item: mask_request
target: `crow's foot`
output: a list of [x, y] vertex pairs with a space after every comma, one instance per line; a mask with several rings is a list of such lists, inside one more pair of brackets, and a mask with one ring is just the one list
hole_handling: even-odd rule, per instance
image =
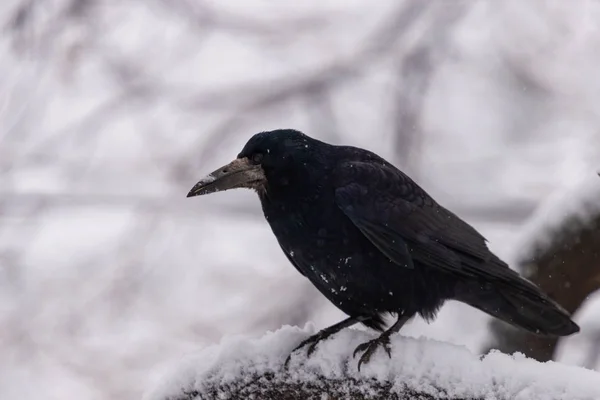
[[357, 353], [364, 351], [358, 363], [358, 370], [360, 371], [362, 364], [366, 364], [370, 362], [372, 356], [376, 351], [379, 346], [381, 345], [391, 359], [391, 349], [389, 335], [384, 333], [377, 338], [367, 342], [360, 344], [355, 350], [352, 357], [356, 357]]
[[295, 348], [294, 348], [290, 354], [286, 359], [284, 364], [285, 368], [287, 368], [292, 355], [294, 353], [298, 350], [308, 345], [307, 352], [307, 358], [311, 356], [314, 352], [319, 342], [328, 338], [338, 332], [340, 330], [337, 330], [326, 328], [304, 340]]

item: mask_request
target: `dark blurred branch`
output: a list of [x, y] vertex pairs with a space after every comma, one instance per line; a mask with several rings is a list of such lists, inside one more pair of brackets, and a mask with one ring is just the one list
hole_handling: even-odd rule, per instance
[[401, 166], [405, 168], [416, 177], [417, 169], [414, 163], [416, 155], [420, 153], [419, 144], [423, 139], [423, 132], [421, 126], [421, 114], [422, 106], [433, 70], [429, 48], [419, 47], [407, 55], [402, 61], [400, 71], [400, 78], [396, 86], [396, 97], [394, 106], [393, 131], [394, 137], [393, 142], [394, 154]]
[[[536, 284], [570, 313], [575, 313], [590, 294], [600, 289], [600, 213], [596, 213], [588, 219], [583, 221], [573, 216], [567, 217], [556, 229], [541, 233], [542, 239], [546, 234], [550, 236], [550, 244], [536, 244], [530, 249], [528, 254], [520, 259], [519, 263], [524, 276]], [[558, 339], [541, 337], [514, 328], [495, 319], [491, 324], [493, 335], [493, 342], [489, 347], [509, 353], [520, 352], [539, 361], [552, 360]]]
[[[226, 134], [229, 138], [237, 133], [230, 130], [244, 115], [255, 113], [270, 106], [283, 104], [292, 99], [315, 90], [324, 92], [363, 73], [365, 68], [371, 66], [395, 47], [405, 34], [428, 8], [431, 3], [418, 1], [410, 1], [403, 3], [390, 13], [390, 17], [379, 26], [377, 30], [368, 37], [354, 54], [315, 71], [296, 76], [290, 76], [270, 82], [249, 84], [245, 86], [237, 85], [233, 88], [223, 88], [216, 91], [194, 96], [181, 102], [181, 107], [190, 110], [222, 108], [232, 110], [231, 114], [212, 132], [210, 142], [215, 144], [221, 142]], [[183, 163], [177, 166], [178, 173], [185, 175], [191, 174], [185, 171], [198, 171], [202, 162], [206, 162], [214, 152], [214, 146], [190, 146], [192, 152]]]
[[43, 58], [49, 55], [54, 48], [54, 43], [57, 37], [67, 29], [76, 24], [80, 24], [90, 29], [92, 20], [92, 8], [99, 2], [95, 0], [72, 0], [64, 2], [50, 2], [43, 0], [28, 0], [20, 3], [9, 16], [5, 24], [5, 32], [9, 34], [12, 39], [15, 50], [21, 52], [33, 50], [38, 56]]
[[323, 139], [332, 143], [340, 143], [342, 139], [339, 129], [336, 114], [333, 108], [333, 101], [331, 93], [323, 87], [311, 87], [302, 98], [310, 117], [313, 127], [312, 132]]
[[[220, 213], [243, 217], [254, 218], [258, 216], [259, 206], [254, 207], [237, 203], [220, 203], [213, 199], [208, 199], [204, 206], [200, 207], [193, 202], [185, 199], [186, 190], [178, 191], [180, 201], [173, 197], [161, 197], [137, 196], [129, 194], [123, 195], [113, 195], [104, 193], [88, 194], [59, 194], [25, 193], [21, 194], [11, 193], [0, 193], [0, 216], [7, 216], [14, 215], [14, 209], [25, 210], [39, 210], [49, 208], [55, 209], [75, 207], [115, 207], [130, 208], [141, 214], [170, 214], [188, 216]], [[215, 204], [219, 207], [210, 207]]]
[[432, 24], [428, 26], [423, 39], [419, 40], [414, 48], [400, 57], [399, 77], [396, 86], [395, 99], [393, 109], [394, 115], [392, 119], [394, 136], [393, 147], [398, 161], [413, 177], [418, 178], [417, 158], [421, 153], [420, 145], [423, 141], [425, 133], [421, 126], [421, 116], [424, 102], [436, 71], [443, 65], [444, 57], [448, 50], [452, 30], [466, 13], [468, 4], [464, 1], [455, 1], [450, 5], [437, 1], [433, 10], [434, 16]]
[[[5, 208], [14, 205], [18, 205], [20, 209], [27, 209], [40, 210], [47, 207], [58, 208], [64, 207], [95, 206], [120, 207], [126, 208], [142, 206], [141, 212], [190, 215], [201, 213], [208, 209], [210, 213], [218, 212], [229, 213], [240, 216], [255, 217], [260, 216], [260, 209], [257, 204], [248, 204], [237, 202], [220, 202], [212, 198], [207, 198], [204, 204], [217, 207], [200, 207], [184, 198], [188, 188], [182, 187], [173, 190], [173, 197], [143, 196], [138, 196], [131, 194], [110, 194], [103, 192], [85, 194], [49, 193], [26, 193], [0, 192], [0, 216], [4, 214]], [[458, 214], [471, 222], [484, 221], [491, 223], [515, 223], [521, 221], [531, 214], [534, 208], [532, 204], [515, 203], [513, 208], [503, 204], [493, 205], [448, 205]], [[199, 178], [196, 173], [188, 183]], [[512, 213], [506, 213], [506, 209], [510, 209]], [[175, 198], [178, 194], [180, 198]]]
[[235, 108], [247, 111], [268, 106], [275, 103], [285, 101], [292, 97], [305, 92], [311, 88], [330, 88], [363, 73], [365, 68], [372, 65], [390, 52], [419, 19], [422, 14], [430, 7], [431, 3], [418, 1], [408, 1], [390, 12], [389, 20], [382, 22], [375, 31], [365, 39], [357, 52], [350, 56], [314, 71], [308, 71], [304, 75], [287, 76], [280, 79], [262, 83], [254, 83], [246, 85], [237, 85], [232, 88], [221, 88], [212, 92], [205, 92], [200, 95], [196, 95], [181, 102], [182, 107], [194, 109], [205, 108]]
[[245, 15], [237, 14], [229, 10], [220, 9], [202, 0], [157, 0], [167, 12], [174, 13], [190, 22], [192, 26], [204, 32], [217, 31], [225, 31], [232, 34], [252, 35], [266, 39], [272, 42], [280, 40], [287, 40], [294, 39], [305, 33], [312, 33], [327, 26], [330, 21], [328, 17], [319, 14], [307, 15], [283, 21], [276, 19], [263, 19], [259, 17], [249, 17]]

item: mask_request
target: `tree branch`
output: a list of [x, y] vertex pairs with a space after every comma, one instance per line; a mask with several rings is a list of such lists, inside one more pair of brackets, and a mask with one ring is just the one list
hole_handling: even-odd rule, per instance
[[313, 333], [311, 329], [285, 327], [255, 340], [241, 337], [225, 340], [220, 344], [189, 357], [165, 379], [163, 383], [146, 395], [144, 400], [202, 400], [251, 399], [260, 400], [349, 399], [368, 400], [391, 399], [455, 400], [512, 399], [544, 400], [600, 398], [600, 374], [581, 368], [553, 363], [543, 364], [519, 355], [511, 356], [496, 352], [480, 358], [461, 347], [425, 339], [415, 339], [394, 335], [391, 341], [392, 357], [388, 358], [384, 351], [377, 351], [370, 363], [363, 366], [362, 372], [357, 371], [356, 361], [352, 356], [353, 349], [359, 344], [373, 338], [369, 333], [352, 329], [347, 329], [320, 343], [311, 357], [306, 359], [305, 350], [294, 353], [288, 370], [283, 367], [283, 361], [294, 347], [309, 334]]
[[[598, 203], [600, 196], [600, 185], [594, 180], [585, 181], [580, 193], [576, 191], [561, 195], [565, 198], [553, 199], [546, 203], [529, 224], [534, 231], [528, 233], [529, 238], [524, 238], [526, 243], [516, 261], [524, 276], [536, 284], [573, 315], [586, 300], [590, 294], [600, 289], [600, 210]], [[558, 340], [557, 338], [547, 338], [521, 331], [498, 320], [493, 320], [491, 324], [493, 339], [488, 347], [507, 352], [518, 351], [538, 360], [545, 361], [552, 359]]]

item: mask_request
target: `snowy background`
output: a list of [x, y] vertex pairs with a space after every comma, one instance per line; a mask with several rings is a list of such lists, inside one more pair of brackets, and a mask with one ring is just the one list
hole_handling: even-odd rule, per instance
[[[473, 224], [489, 239], [491, 248], [509, 261], [525, 247], [536, 227], [564, 212], [562, 206], [587, 191], [600, 167], [600, 3], [591, 0], [485, 1], [403, 1], [327, 0], [296, 2], [180, 0], [6, 0], [0, 4], [0, 339], [0, 397], [4, 399], [135, 399], [156, 379], [163, 365], [182, 355], [220, 340], [225, 334], [259, 334], [286, 324], [303, 326], [309, 320], [321, 328], [343, 317], [289, 265], [261, 216], [259, 202], [251, 192], [230, 192], [197, 199], [184, 198], [197, 179], [233, 158], [253, 132], [289, 126], [329, 142], [351, 144], [374, 150], [409, 173], [442, 203]], [[402, 333], [451, 342], [478, 351], [489, 336], [486, 315], [465, 306], [448, 303], [434, 323], [412, 322]], [[576, 316], [583, 333], [560, 343], [558, 360], [584, 366], [600, 335], [600, 296], [592, 296]]]

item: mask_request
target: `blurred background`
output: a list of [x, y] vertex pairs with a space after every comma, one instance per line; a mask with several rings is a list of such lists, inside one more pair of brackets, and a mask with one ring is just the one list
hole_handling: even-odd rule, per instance
[[302, 326], [310, 320], [320, 329], [343, 318], [286, 260], [262, 216], [258, 199], [248, 190], [186, 200], [185, 195], [199, 178], [233, 158], [253, 133], [278, 128], [295, 128], [331, 143], [356, 145], [375, 151], [407, 172], [439, 201], [478, 228], [489, 239], [491, 248], [572, 311], [583, 332], [558, 343], [521, 334], [464, 305], [448, 303], [432, 325], [417, 319], [403, 330], [404, 335], [429, 337], [465, 346], [477, 353], [497, 348], [600, 370], [600, 184], [600, 20], [600, 3], [590, 0], [421, 1], [309, 0], [301, 2], [178, 0], [4, 0], [0, 10], [0, 399], [135, 399], [156, 380], [165, 364], [231, 334], [258, 335], [286, 324]]

